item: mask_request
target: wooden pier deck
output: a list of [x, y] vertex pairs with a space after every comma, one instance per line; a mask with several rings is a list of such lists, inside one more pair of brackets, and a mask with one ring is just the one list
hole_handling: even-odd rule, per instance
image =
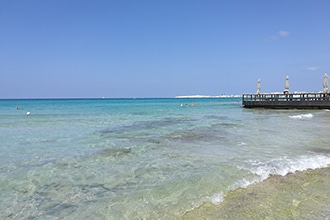
[[287, 93], [276, 93], [274, 94], [242, 94], [242, 103], [245, 108], [261, 108], [282, 109], [330, 109], [330, 93], [291, 93], [293, 94]]

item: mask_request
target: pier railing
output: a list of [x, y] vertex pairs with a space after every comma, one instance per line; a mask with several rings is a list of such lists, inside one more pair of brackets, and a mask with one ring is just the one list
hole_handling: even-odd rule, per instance
[[259, 107], [268, 108], [330, 108], [330, 93], [271, 93], [269, 94], [242, 94], [242, 103], [244, 107], [251, 108]]

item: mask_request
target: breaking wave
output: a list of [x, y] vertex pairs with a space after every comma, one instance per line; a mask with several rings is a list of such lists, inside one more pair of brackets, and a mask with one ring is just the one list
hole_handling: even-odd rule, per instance
[[306, 119], [314, 117], [313, 116], [313, 114], [309, 113], [307, 114], [303, 114], [291, 116], [288, 116], [293, 119]]
[[[251, 176], [242, 179], [237, 181], [232, 185], [228, 187], [228, 192], [240, 188], [246, 188], [251, 185], [259, 183], [267, 179], [271, 176], [275, 175], [284, 176], [290, 173], [293, 173], [297, 171], [304, 171], [310, 169], [315, 169], [328, 167], [330, 164], [330, 157], [322, 155], [317, 155], [315, 156], [301, 156], [297, 158], [292, 158], [286, 157], [274, 159], [267, 162], [251, 161], [247, 162], [250, 164], [250, 168], [242, 167], [237, 167], [240, 169], [246, 170], [250, 172]], [[217, 205], [224, 201], [226, 196], [221, 192], [208, 197], [207, 195], [206, 200], [216, 205]]]

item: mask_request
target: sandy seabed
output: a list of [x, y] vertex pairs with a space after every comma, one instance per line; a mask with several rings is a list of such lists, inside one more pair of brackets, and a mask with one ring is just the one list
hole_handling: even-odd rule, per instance
[[318, 169], [292, 173], [285, 176], [272, 176], [266, 180], [260, 183], [252, 185], [244, 189], [240, 188], [229, 193], [221, 204], [217, 205], [211, 204], [205, 204], [200, 207], [186, 213], [182, 219], [330, 219], [330, 167], [326, 168]]

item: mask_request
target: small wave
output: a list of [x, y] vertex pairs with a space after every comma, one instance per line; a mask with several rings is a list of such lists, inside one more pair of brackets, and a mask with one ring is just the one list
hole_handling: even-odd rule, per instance
[[[252, 162], [252, 167], [247, 169], [254, 175], [250, 178], [245, 178], [236, 182], [230, 189], [235, 189], [240, 187], [245, 188], [251, 185], [265, 180], [273, 175], [277, 175], [284, 176], [290, 173], [293, 173], [297, 171], [304, 171], [308, 169], [315, 169], [328, 167], [330, 164], [330, 157], [322, 155], [312, 156], [314, 157], [306, 156], [302, 156], [298, 158], [288, 158], [286, 157], [272, 160], [268, 162]], [[240, 169], [246, 169], [245, 167]]]
[[293, 119], [302, 119], [311, 118], [314, 116], [310, 113], [306, 114], [303, 114], [291, 116], [288, 116]]
[[[307, 156], [303, 156], [296, 158], [291, 158], [285, 157], [272, 160], [268, 162], [261, 162], [255, 161], [249, 162], [252, 167], [250, 168], [237, 167], [241, 169], [248, 170], [252, 174], [251, 176], [237, 181], [232, 185], [228, 187], [228, 191], [232, 191], [241, 188], [246, 188], [251, 185], [259, 183], [267, 179], [271, 176], [277, 175], [282, 176], [299, 171], [304, 171], [309, 169], [313, 169], [324, 168], [330, 166], [330, 157], [322, 155], [312, 156], [314, 157]], [[210, 202], [214, 204], [214, 205], [218, 205], [223, 202], [226, 198], [225, 194], [222, 190], [220, 193], [217, 193], [211, 196], [207, 196], [198, 202], [194, 204], [195, 207], [199, 207], [205, 202]]]

